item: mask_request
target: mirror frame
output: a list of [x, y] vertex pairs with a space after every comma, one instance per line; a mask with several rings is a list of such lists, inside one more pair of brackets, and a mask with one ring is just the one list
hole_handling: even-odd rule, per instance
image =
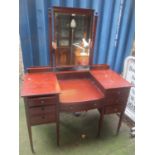
[[[55, 30], [54, 32], [54, 34], [52, 34], [52, 30], [54, 27], [54, 30], [56, 29], [55, 25], [57, 24], [51, 22], [56, 21], [55, 17], [55, 13], [61, 13], [72, 14], [76, 14], [90, 16], [91, 18], [90, 24], [92, 25], [91, 28], [90, 32], [91, 44], [90, 48], [89, 63], [88, 65], [92, 65], [93, 63], [94, 46], [95, 42], [96, 33], [97, 21], [98, 17], [96, 13], [94, 16], [94, 10], [90, 9], [77, 8], [63, 7], [58, 7], [54, 6], [54, 7], [49, 9], [48, 13], [48, 17], [49, 23], [48, 21], [49, 34], [50, 56], [50, 66], [54, 67], [58, 66], [56, 64], [55, 48], [53, 48], [52, 43], [52, 37], [54, 40], [53, 39], [54, 43], [56, 40], [56, 36]], [[68, 66], [70, 66], [69, 64]], [[52, 20], [53, 19], [55, 20]]]

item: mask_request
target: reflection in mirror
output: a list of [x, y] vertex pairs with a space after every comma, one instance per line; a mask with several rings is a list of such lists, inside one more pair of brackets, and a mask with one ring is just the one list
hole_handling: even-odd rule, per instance
[[88, 65], [89, 63], [89, 58], [90, 48], [92, 28], [91, 19], [91, 15], [67, 13], [63, 13], [57, 12], [58, 13], [54, 13], [54, 40], [56, 44], [55, 56], [56, 60], [56, 66], [67, 65]]

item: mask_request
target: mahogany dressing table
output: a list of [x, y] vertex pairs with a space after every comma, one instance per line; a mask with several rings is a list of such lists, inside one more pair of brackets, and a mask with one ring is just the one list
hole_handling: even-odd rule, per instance
[[[93, 109], [97, 109], [100, 113], [100, 117], [98, 127], [98, 135], [100, 135], [102, 122], [103, 118], [105, 114], [120, 113], [120, 118], [117, 129], [117, 135], [121, 125], [122, 118], [126, 105], [130, 89], [132, 85], [125, 80], [119, 75], [110, 69], [109, 70], [107, 65], [100, 65], [100, 68], [98, 65], [94, 65], [89, 67], [93, 69], [85, 70], [73, 70], [65, 71], [53, 72], [53, 67], [41, 67], [29, 68], [28, 71], [24, 76], [24, 80], [21, 92], [21, 96], [24, 98], [26, 114], [27, 123], [30, 141], [32, 151], [34, 152], [32, 139], [31, 126], [36, 125], [50, 123], [56, 123], [57, 141], [57, 145], [59, 145], [59, 118], [61, 112], [76, 112], [88, 110]], [[67, 68], [63, 69], [67, 70]]]
[[[67, 12], [66, 22], [72, 20], [74, 18], [78, 20], [78, 14], [82, 19], [85, 12], [88, 17], [84, 16], [84, 19], [91, 19], [90, 21], [91, 26], [89, 30], [83, 29], [82, 31], [79, 27], [79, 33], [86, 34], [87, 31], [86, 41], [90, 37], [91, 43], [89, 46], [89, 60], [88, 64], [80, 65], [77, 66], [72, 60], [72, 64], [64, 66], [58, 61], [61, 64], [53, 63], [52, 60], [55, 59], [59, 59], [60, 57], [53, 54], [57, 49], [53, 49], [52, 44], [52, 34], [50, 30], [50, 51], [51, 65], [44, 67], [32, 67], [28, 68], [23, 78], [24, 79], [21, 91], [21, 95], [24, 99], [25, 108], [27, 124], [31, 148], [33, 153], [34, 152], [31, 127], [35, 125], [38, 125], [50, 123], [56, 123], [57, 145], [61, 144], [60, 143], [60, 138], [59, 134], [60, 123], [59, 118], [61, 112], [77, 112], [89, 110], [94, 109], [98, 109], [100, 116], [98, 124], [98, 131], [97, 135], [99, 136], [101, 132], [102, 123], [104, 115], [116, 113], [120, 113], [120, 118], [118, 123], [117, 132], [118, 135], [121, 124], [122, 119], [126, 105], [130, 89], [132, 85], [124, 79], [118, 74], [110, 69], [108, 65], [105, 64], [101, 65], [92, 65], [93, 55], [93, 49], [95, 37], [97, 17], [93, 16], [93, 11], [89, 9], [73, 9], [60, 8], [57, 7], [54, 9], [57, 13], [55, 17], [59, 17], [60, 20], [63, 17], [61, 13]], [[64, 50], [69, 49], [68, 52], [74, 52], [72, 48], [72, 43]], [[52, 24], [52, 16], [53, 15], [49, 14], [49, 28]], [[78, 37], [73, 36], [78, 40]], [[60, 46], [58, 50], [60, 53]], [[72, 15], [68, 15], [69, 13]]]

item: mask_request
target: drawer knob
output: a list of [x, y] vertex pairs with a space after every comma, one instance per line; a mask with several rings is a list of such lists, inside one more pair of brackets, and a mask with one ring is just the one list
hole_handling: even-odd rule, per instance
[[116, 109], [115, 107], [114, 112], [117, 112], [117, 108]]
[[41, 100], [41, 103], [44, 103], [44, 100]]
[[43, 107], [40, 109], [45, 110], [45, 108]]
[[94, 107], [95, 106], [98, 104], [94, 103]]
[[42, 116], [42, 119], [45, 119], [45, 116]]

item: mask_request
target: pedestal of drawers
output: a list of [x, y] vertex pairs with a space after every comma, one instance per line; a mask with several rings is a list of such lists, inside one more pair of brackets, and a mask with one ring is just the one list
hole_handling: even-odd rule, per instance
[[58, 95], [53, 95], [49, 96], [43, 96], [29, 97], [25, 97], [24, 100], [25, 104], [25, 108], [27, 123], [29, 134], [30, 141], [32, 152], [34, 152], [32, 138], [31, 126], [36, 125], [51, 123], [56, 123], [59, 119], [58, 114], [59, 110], [58, 103]]
[[100, 109], [99, 111], [103, 118], [105, 116], [103, 115], [109, 114], [120, 113], [120, 116], [118, 125], [116, 134], [118, 134], [120, 129], [121, 124], [123, 116], [126, 106], [126, 104], [127, 102], [130, 89], [131, 88], [114, 88], [116, 89], [112, 89], [106, 90], [105, 104], [102, 110], [103, 110], [102, 114]]

